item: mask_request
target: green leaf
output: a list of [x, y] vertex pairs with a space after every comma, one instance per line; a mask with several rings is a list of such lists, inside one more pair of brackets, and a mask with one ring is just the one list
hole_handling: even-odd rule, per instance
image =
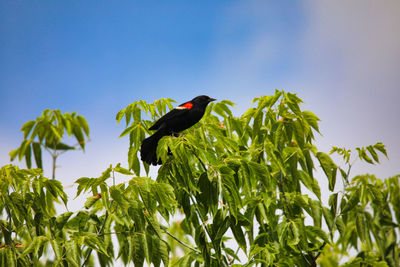
[[332, 194], [329, 198], [329, 204], [331, 208], [331, 211], [334, 217], [335, 215], [336, 217], [337, 207], [338, 193], [334, 193], [336, 194]]
[[125, 109], [123, 109], [119, 111], [116, 115], [117, 124], [119, 124], [119, 123], [123, 117], [125, 113]]
[[353, 191], [349, 199], [343, 208], [341, 212], [343, 214], [353, 209], [359, 202], [360, 190], [358, 189], [356, 189], [354, 193]]
[[85, 233], [87, 234], [82, 236], [83, 242], [86, 246], [94, 250], [107, 256], [109, 256], [104, 241], [97, 236], [93, 234], [89, 233]]
[[114, 168], [114, 172], [115, 171], [122, 174], [127, 175], [133, 175], [133, 173], [126, 169], [120, 166], [120, 164], [119, 164]]
[[81, 148], [84, 149], [85, 143], [84, 136], [82, 132], [81, 128], [76, 125], [74, 125], [73, 128], [73, 134], [77, 140]]
[[328, 236], [326, 232], [321, 229], [321, 228], [313, 226], [306, 226], [306, 230], [308, 234], [311, 234], [322, 239], [325, 243], [330, 244], [330, 241]]
[[31, 145], [28, 145], [26, 148], [25, 153], [24, 157], [25, 155], [25, 158], [27, 167], [29, 170], [32, 166], [32, 160], [31, 162], [32, 152]]
[[250, 249], [249, 256], [250, 260], [251, 259], [255, 256], [256, 256], [262, 252], [263, 252], [265, 248], [263, 247], [261, 247], [257, 244], [253, 244]]
[[111, 186], [110, 189], [110, 194], [113, 200], [117, 202], [121, 207], [123, 209], [128, 209], [130, 205], [128, 200], [126, 198], [121, 191], [121, 189], [116, 186]]
[[171, 210], [171, 212], [173, 208], [176, 204], [175, 200], [175, 196], [173, 187], [169, 184], [165, 183], [160, 183], [156, 182], [151, 185], [151, 192], [154, 197], [157, 201], [161, 207], [164, 207]]
[[85, 201], [84, 207], [87, 209], [91, 208], [101, 197], [101, 196], [99, 193], [98, 195], [92, 196], [87, 198], [86, 203]]
[[[17, 261], [16, 254], [12, 248], [7, 247], [5, 248], [6, 252], [5, 255], [7, 266], [7, 267], [16, 267], [17, 265]], [[0, 263], [4, 264], [5, 267], [6, 265], [4, 263], [3, 259], [3, 255], [5, 254], [0, 254], [2, 257], [2, 262]], [[1, 249], [0, 251], [1, 253]]]
[[319, 161], [324, 172], [328, 179], [329, 183], [329, 190], [332, 191], [334, 190], [335, 185], [336, 181], [337, 167], [332, 160], [327, 154], [322, 152], [318, 152], [316, 155], [316, 156]]
[[74, 243], [70, 242], [67, 242], [66, 249], [66, 255], [68, 255], [68, 257], [66, 257], [67, 262], [71, 265], [69, 266], [80, 266], [79, 263], [79, 261], [77, 247]]
[[318, 122], [319, 121], [321, 120], [313, 113], [309, 111], [303, 111], [302, 114], [304, 118], [310, 126], [314, 129], [319, 133], [319, 129]]
[[235, 217], [231, 216], [230, 217], [230, 227], [234, 236], [235, 239], [241, 249], [246, 253], [246, 240], [241, 227], [240, 225], [236, 223], [236, 221]]
[[[214, 241], [217, 240], [221, 240], [226, 232], [229, 228], [230, 224], [230, 221], [228, 216], [226, 216], [222, 222], [217, 226], [219, 226], [216, 232], [215, 236]], [[214, 226], [214, 223], [213, 224]]]
[[147, 212], [144, 212], [145, 217], [150, 226], [151, 226], [159, 238], [161, 238], [162, 234], [159, 224], [158, 220], [154, 217], [156, 216], [151, 215]]
[[294, 247], [297, 246], [299, 244], [300, 240], [300, 229], [298, 221], [290, 221], [288, 226], [291, 228], [291, 232], [292, 234], [288, 240], [288, 245], [292, 247], [294, 249], [298, 249]]
[[60, 261], [62, 261], [63, 257], [63, 251], [62, 244], [59, 242], [53, 239], [49, 241], [51, 242], [50, 243], [52, 247], [57, 260]]
[[31, 140], [24, 140], [21, 144], [20, 148], [19, 149], [19, 160], [20, 162], [25, 155], [27, 148], [30, 147]]
[[67, 145], [67, 144], [61, 142], [57, 143], [54, 147], [54, 144], [52, 144], [46, 143], [45, 146], [52, 149], [55, 148], [57, 150], [64, 150], [62, 151], [71, 150], [75, 150], [75, 147]]
[[144, 250], [145, 246], [147, 246], [146, 242], [144, 242], [144, 236], [140, 234], [134, 234], [132, 240], [133, 238], [133, 245], [132, 243], [133, 251], [133, 258], [134, 266], [139, 266], [139, 267], [143, 266], [144, 262], [144, 254], [145, 256]]
[[80, 125], [84, 131], [87, 137], [88, 135], [89, 137], [89, 131], [90, 133], [89, 126], [86, 119], [83, 116], [79, 115], [78, 114], [77, 119]]
[[70, 218], [73, 213], [74, 212], [66, 212], [60, 215], [56, 218], [56, 227], [61, 230], [67, 222], [69, 218]]
[[54, 136], [52, 137], [58, 141], [62, 139], [63, 135], [63, 131], [62, 133], [55, 125], [51, 124], [50, 123], [49, 127]]
[[24, 139], [27, 139], [28, 136], [36, 122], [33, 120], [31, 120], [27, 122], [22, 126], [21, 131], [24, 132]]
[[43, 169], [42, 160], [42, 153], [40, 144], [37, 142], [33, 142], [32, 144], [33, 152], [35, 160], [37, 167], [38, 168]]
[[277, 228], [278, 239], [281, 246], [285, 246], [287, 240], [288, 232], [288, 225], [287, 221], [284, 221], [280, 223]]
[[54, 196], [52, 197], [56, 198], [60, 197], [64, 203], [64, 205], [66, 205], [68, 200], [68, 198], [64, 191], [60, 181], [56, 180], [51, 180], [47, 179], [44, 183], [45, 188]]
[[9, 152], [10, 160], [11, 161], [13, 161], [19, 154], [20, 148], [16, 148], [18, 149], [15, 149]]
[[374, 161], [378, 163], [379, 163], [379, 159], [377, 154], [372, 146], [367, 146], [366, 148], [369, 152], [373, 158]]
[[387, 154], [385, 147], [385, 145], [380, 142], [376, 143], [373, 147], [375, 147], [373, 148], [379, 151], [387, 157], [388, 157]]
[[48, 238], [45, 236], [38, 236], [34, 238], [33, 239], [33, 240], [28, 243], [30, 244], [27, 245], [22, 253], [21, 257], [23, 257], [30, 253], [35, 253], [33, 254], [37, 255], [40, 248], [44, 243], [48, 242]]
[[365, 233], [366, 227], [364, 221], [364, 217], [362, 213], [358, 212], [356, 214], [356, 223], [357, 227], [356, 227], [358, 235], [360, 238], [361, 242], [365, 242], [366, 237]]
[[367, 162], [367, 163], [374, 164], [371, 158], [367, 155], [364, 147], [359, 148], [358, 146], [356, 149], [358, 152], [358, 154], [359, 158]]
[[134, 130], [137, 126], [136, 124], [133, 125], [127, 128], [120, 134], [119, 138], [120, 138], [128, 134]]
[[[137, 159], [137, 152], [134, 146], [132, 144], [129, 148], [128, 153], [128, 160], [129, 168], [131, 171], [134, 167], [134, 162], [136, 157]], [[135, 170], [133, 171], [138, 175], [139, 175]]]
[[164, 266], [168, 266], [169, 264], [169, 248], [167, 244], [162, 240], [161, 240], [159, 249]]
[[235, 260], [240, 261], [240, 260], [236, 253], [232, 249], [227, 247], [224, 247], [222, 248], [225, 253], [235, 259]]
[[294, 128], [293, 127], [294, 133], [294, 135], [298, 145], [299, 145], [300, 148], [303, 148], [304, 146], [305, 140], [305, 136], [303, 127], [304, 127], [300, 120], [296, 120], [293, 122]]
[[321, 193], [320, 188], [317, 181], [314, 178], [310, 177], [308, 173], [301, 170], [297, 170], [297, 172], [298, 176], [303, 184], [319, 198], [317, 199], [321, 199]]

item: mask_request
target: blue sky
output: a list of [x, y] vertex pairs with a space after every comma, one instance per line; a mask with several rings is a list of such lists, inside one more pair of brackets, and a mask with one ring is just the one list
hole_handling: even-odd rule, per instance
[[0, 2], [0, 158], [1, 166], [8, 163], [8, 152], [18, 146], [22, 136], [19, 130], [23, 123], [37, 117], [44, 108], [56, 108], [64, 111], [75, 111], [87, 118], [91, 128], [91, 140], [85, 153], [71, 152], [60, 157], [58, 173], [63, 183], [70, 184], [81, 176], [97, 177], [111, 162], [126, 164], [127, 140], [117, 138], [123, 127], [115, 125], [115, 114], [128, 104], [139, 99], [150, 101], [163, 97], [170, 97], [181, 103], [201, 93], [220, 99], [228, 99], [238, 104], [239, 112], [251, 106], [251, 99], [262, 94], [272, 94], [276, 88], [298, 93], [305, 102], [304, 107], [320, 116], [323, 136], [317, 138], [317, 146], [327, 153], [332, 145], [353, 148], [381, 141], [388, 146], [390, 160], [383, 160], [381, 166], [356, 165], [355, 173], [372, 172], [383, 178], [400, 173], [399, 113], [400, 85], [400, 4], [396, 0], [380, 2], [371, 0], [333, 1], [158, 1], [29, 1], [5, 0]]

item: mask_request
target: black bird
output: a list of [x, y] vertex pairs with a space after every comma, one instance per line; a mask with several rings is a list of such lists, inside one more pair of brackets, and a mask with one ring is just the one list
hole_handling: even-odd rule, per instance
[[153, 126], [148, 129], [158, 131], [146, 139], [144, 139], [141, 145], [141, 160], [149, 164], [157, 165], [162, 163], [157, 158], [156, 151], [159, 140], [164, 136], [176, 134], [196, 124], [203, 116], [208, 104], [216, 99], [203, 95], [196, 97], [189, 101], [182, 104], [170, 111], [155, 122]]

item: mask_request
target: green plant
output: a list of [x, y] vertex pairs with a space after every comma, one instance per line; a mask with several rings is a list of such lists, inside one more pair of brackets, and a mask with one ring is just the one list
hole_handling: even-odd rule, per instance
[[[28, 121], [22, 126], [21, 130], [24, 134], [24, 139], [18, 148], [10, 152], [11, 161], [18, 157], [20, 161], [25, 158], [26, 165], [29, 170], [32, 166], [32, 151], [37, 168], [43, 169], [42, 158], [42, 148], [49, 152], [53, 160], [52, 171], [52, 178], [55, 179], [56, 161], [58, 156], [68, 150], [74, 150], [79, 146], [83, 151], [86, 142], [85, 137], [89, 138], [89, 127], [85, 118], [77, 113], [66, 113], [62, 114], [59, 110], [51, 110], [47, 109], [43, 111], [42, 115], [35, 120]], [[74, 136], [77, 142], [73, 147], [62, 142], [65, 135], [65, 131], [68, 136]]]
[[[118, 122], [125, 118], [126, 127], [120, 137], [129, 136], [128, 167], [124, 168], [119, 164], [107, 168], [99, 178], [83, 177], [77, 180], [77, 195], [90, 194], [81, 210], [57, 215], [53, 207], [47, 213], [42, 211], [60, 199], [66, 204], [67, 199], [58, 181], [45, 179], [39, 169], [21, 170], [11, 165], [2, 167], [0, 181], [0, 209], [2, 213], [0, 240], [0, 256], [3, 263], [9, 265], [49, 264], [68, 266], [85, 266], [94, 264], [94, 254], [101, 266], [112, 266], [117, 258], [125, 264], [132, 263], [136, 266], [143, 266], [145, 262], [158, 266], [292, 266], [340, 266], [398, 266], [399, 260], [398, 228], [400, 217], [400, 175], [382, 181], [372, 175], [350, 176], [350, 171], [356, 159], [371, 163], [378, 163], [380, 154], [386, 155], [385, 147], [381, 143], [357, 149], [355, 156], [350, 149], [333, 147], [332, 152], [343, 156], [343, 166], [339, 167], [328, 154], [317, 150], [313, 136], [319, 132], [317, 115], [300, 109], [301, 99], [294, 94], [276, 90], [274, 95], [254, 98], [254, 106], [238, 117], [233, 115], [230, 108], [234, 104], [226, 100], [211, 104], [201, 122], [177, 137], [169, 136], [160, 140], [157, 152], [163, 162], [155, 178], [148, 177], [149, 166], [141, 164], [138, 158], [140, 145], [153, 121], [172, 108], [172, 99], [162, 99], [150, 104], [143, 101], [133, 102], [115, 116]], [[117, 174], [127, 178], [126, 183], [114, 184]], [[320, 188], [318, 179], [328, 179], [328, 188]], [[330, 195], [328, 204], [321, 201], [321, 191]], [[315, 173], [320, 167], [326, 177], [316, 177]], [[336, 179], [342, 176], [343, 186], [337, 186]], [[112, 236], [116, 236], [117, 244], [113, 241]]]

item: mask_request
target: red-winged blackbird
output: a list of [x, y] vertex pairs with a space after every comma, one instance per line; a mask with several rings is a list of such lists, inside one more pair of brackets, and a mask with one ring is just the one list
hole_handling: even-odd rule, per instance
[[196, 97], [189, 101], [182, 104], [170, 111], [155, 122], [153, 126], [148, 129], [158, 131], [144, 140], [141, 145], [141, 160], [149, 164], [158, 165], [156, 164], [161, 164], [161, 160], [157, 160], [156, 150], [159, 140], [164, 136], [176, 134], [196, 124], [203, 116], [206, 108], [208, 104], [216, 99], [203, 95]]

